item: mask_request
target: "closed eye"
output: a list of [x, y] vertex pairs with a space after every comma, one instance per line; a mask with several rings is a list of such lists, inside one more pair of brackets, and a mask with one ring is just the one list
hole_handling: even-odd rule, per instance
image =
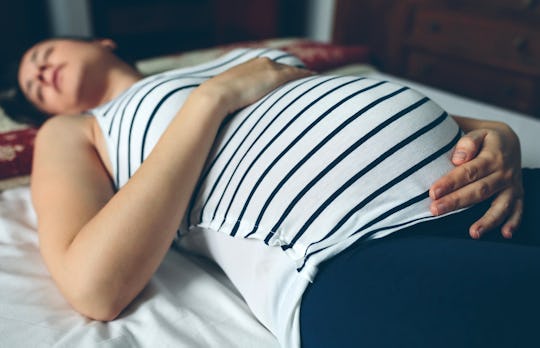
[[47, 64], [48, 59], [54, 48], [54, 46], [49, 46], [44, 52], [42, 60], [42, 64], [45, 65]]
[[43, 103], [44, 100], [42, 92], [42, 87], [40, 86], [39, 85], [36, 89], [36, 94], [37, 98], [39, 101], [39, 102]]

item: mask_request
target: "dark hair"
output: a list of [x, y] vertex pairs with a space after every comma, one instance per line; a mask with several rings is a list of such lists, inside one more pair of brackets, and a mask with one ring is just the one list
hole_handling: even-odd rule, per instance
[[14, 121], [20, 123], [30, 124], [36, 126], [42, 125], [48, 117], [45, 113], [37, 109], [25, 96], [19, 86], [17, 78], [19, 63], [18, 61], [14, 61], [5, 65], [0, 73], [0, 106], [8, 117]]

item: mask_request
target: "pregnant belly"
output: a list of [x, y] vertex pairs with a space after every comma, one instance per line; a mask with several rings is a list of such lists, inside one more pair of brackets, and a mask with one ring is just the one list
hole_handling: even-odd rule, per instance
[[187, 213], [184, 225], [186, 231], [191, 226], [202, 226], [234, 236], [259, 239], [270, 245], [280, 246], [301, 259], [316, 245], [322, 248], [349, 238], [367, 237], [390, 231], [389, 226], [396, 226], [429, 216], [427, 192], [432, 182], [452, 168], [448, 155], [460, 132], [454, 121], [436, 104], [417, 92], [395, 84], [356, 77], [325, 76], [308, 78], [290, 83], [232, 117], [219, 134]]

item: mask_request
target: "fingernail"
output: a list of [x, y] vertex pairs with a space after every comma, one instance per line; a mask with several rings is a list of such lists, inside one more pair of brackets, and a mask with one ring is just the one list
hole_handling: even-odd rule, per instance
[[437, 211], [437, 215], [441, 215], [446, 213], [447, 208], [445, 204], [441, 203], [438, 203], [436, 206]]
[[434, 199], [437, 199], [441, 197], [443, 192], [442, 188], [438, 188], [434, 190], [434, 197], [435, 195]]
[[480, 238], [483, 231], [484, 230], [482, 226], [478, 226], [480, 227], [477, 227], [476, 232], [476, 238]]
[[462, 161], [466, 159], [466, 153], [463, 151], [456, 151], [455, 153], [454, 151], [453, 158], [451, 159]]

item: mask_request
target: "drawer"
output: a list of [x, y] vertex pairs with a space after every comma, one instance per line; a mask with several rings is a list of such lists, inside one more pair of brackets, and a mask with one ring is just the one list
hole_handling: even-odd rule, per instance
[[436, 8], [426, 8], [420, 7], [415, 13], [412, 24], [411, 34], [406, 43], [411, 46], [423, 48], [447, 55], [466, 58], [473, 61], [498, 67], [509, 68], [524, 73], [540, 75], [540, 25], [529, 26], [509, 20], [497, 19], [450, 10], [444, 10]]
[[540, 91], [540, 80], [524, 75], [494, 69], [470, 62], [445, 59], [444, 57], [413, 51], [407, 56], [407, 74], [409, 78], [416, 80], [466, 96], [485, 101], [501, 106], [517, 110], [540, 117], [540, 105], [537, 96]]
[[479, 9], [486, 12], [501, 14], [513, 14], [521, 16], [527, 16], [532, 18], [540, 16], [540, 0], [473, 0], [475, 1], [467, 0], [445, 0], [446, 6], [470, 9]]

